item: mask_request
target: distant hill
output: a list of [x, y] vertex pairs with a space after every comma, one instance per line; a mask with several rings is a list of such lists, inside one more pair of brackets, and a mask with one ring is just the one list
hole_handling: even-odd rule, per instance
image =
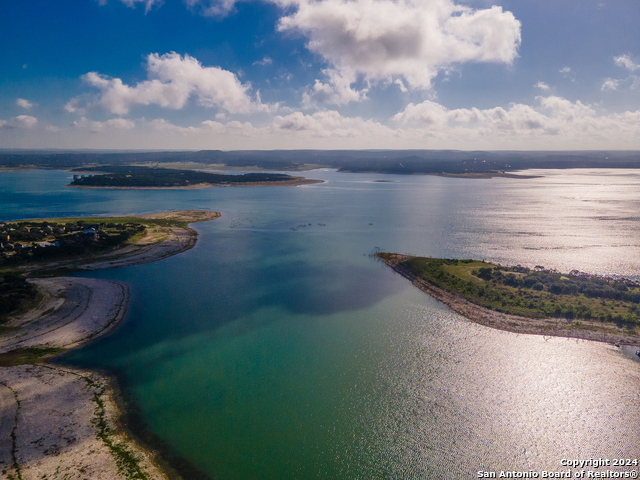
[[510, 172], [535, 168], [546, 169], [591, 168], [640, 168], [640, 151], [586, 151], [582, 152], [506, 151], [407, 150], [297, 150], [241, 151], [204, 150], [200, 151], [136, 152], [106, 152], [84, 151], [75, 152], [35, 151], [0, 151], [0, 167], [11, 168], [35, 168], [66, 169], [91, 166], [116, 166], [135, 165], [158, 166], [180, 163], [194, 164], [188, 168], [199, 168], [198, 165], [217, 165], [232, 168], [243, 168], [286, 171], [296, 171], [318, 167], [334, 168], [344, 172], [372, 172], [402, 174], [424, 173], [429, 174], [454, 174]]

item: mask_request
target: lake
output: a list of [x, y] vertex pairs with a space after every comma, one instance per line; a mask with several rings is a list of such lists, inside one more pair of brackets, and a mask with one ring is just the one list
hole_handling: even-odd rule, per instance
[[181, 456], [212, 477], [223, 479], [474, 479], [478, 470], [564, 470], [561, 459], [640, 458], [640, 367], [633, 350], [585, 341], [506, 333], [473, 324], [413, 287], [410, 283], [371, 256], [377, 249], [415, 255], [478, 259], [510, 265], [518, 264], [640, 278], [640, 172], [632, 170], [566, 170], [526, 172], [544, 176], [531, 179], [477, 179], [340, 173], [321, 169], [304, 174], [327, 183], [300, 187], [218, 188], [179, 191], [66, 189], [71, 175], [63, 171], [0, 172], [0, 219], [143, 213], [182, 209], [220, 210], [221, 219], [192, 226], [200, 233], [194, 249], [156, 263], [82, 275], [126, 281], [131, 287], [131, 301], [124, 322], [110, 335], [64, 357], [72, 365], [117, 371], [149, 428]]

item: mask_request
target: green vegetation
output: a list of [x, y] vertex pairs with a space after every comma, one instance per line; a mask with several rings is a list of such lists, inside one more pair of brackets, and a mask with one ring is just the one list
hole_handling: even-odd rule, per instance
[[[16, 391], [8, 385], [3, 382], [1, 384], [8, 388], [12, 393], [16, 402], [17, 407], [15, 412], [13, 421], [14, 421], [13, 427], [10, 436], [12, 444], [11, 450], [12, 462], [12, 466], [15, 471], [15, 476], [8, 474], [7, 477], [10, 480], [22, 480], [21, 468], [17, 460], [16, 432], [18, 421], [21, 405], [20, 399], [19, 399]], [[7, 472], [3, 469], [2, 473], [3, 475]]]
[[73, 186], [96, 187], [152, 187], [156, 188], [179, 187], [186, 187], [200, 184], [223, 185], [241, 185], [246, 184], [289, 181], [295, 178], [285, 174], [261, 173], [250, 173], [242, 175], [226, 175], [188, 170], [180, 170], [160, 168], [152, 168], [140, 166], [105, 166], [101, 167], [84, 168], [82, 171], [108, 172], [103, 174], [86, 176], [74, 175], [74, 180], [69, 184]]
[[0, 354], [0, 367], [8, 367], [20, 365], [30, 365], [44, 362], [46, 359], [64, 352], [64, 348], [36, 347], [27, 347]]
[[[582, 273], [575, 270], [568, 274], [546, 269], [540, 266], [530, 269], [521, 266], [507, 267], [475, 260], [463, 260], [410, 257], [398, 265], [433, 285], [450, 293], [458, 294], [471, 302], [491, 310], [532, 318], [544, 318], [553, 317], [614, 323], [618, 326], [633, 329], [640, 326], [640, 285], [627, 279], [604, 277]], [[387, 260], [392, 258], [393, 254], [379, 252], [378, 257]]]
[[148, 480], [148, 476], [142, 468], [139, 459], [126, 443], [115, 438], [114, 433], [109, 427], [106, 418], [106, 412], [104, 400], [101, 398], [105, 393], [105, 388], [103, 384], [94, 381], [88, 377], [82, 376], [88, 386], [95, 389], [93, 400], [96, 405], [95, 417], [94, 422], [98, 430], [97, 436], [107, 447], [111, 452], [117, 464], [119, 473], [128, 479], [144, 480]]
[[[195, 236], [188, 224], [211, 220], [220, 215], [215, 212], [192, 210], [144, 215], [140, 217], [131, 216], [39, 219], [0, 223], [0, 271], [14, 271], [27, 265], [31, 271], [30, 276], [47, 276], [69, 270], [69, 265], [59, 268], [59, 261], [70, 263], [72, 268], [75, 261], [91, 261], [95, 255], [116, 254], [125, 246], [134, 244], [142, 246], [161, 242], [171, 235], [170, 229], [177, 228], [186, 230]], [[33, 265], [41, 267], [35, 271]]]
[[122, 217], [115, 221], [111, 218], [40, 220], [0, 223], [0, 267], [27, 263], [42, 260], [47, 260], [93, 253], [117, 247], [140, 236], [144, 235], [146, 227], [140, 219], [129, 217]]
[[[49, 224], [59, 222], [72, 223], [90, 225], [106, 225], [110, 224], [133, 225], [143, 225], [147, 227], [153, 226], [168, 227], [188, 228], [188, 224], [197, 222], [197, 219], [181, 220], [170, 218], [148, 218], [132, 216], [117, 216], [115, 217], [79, 217], [51, 219], [38, 219], [24, 222], [48, 223]], [[23, 222], [10, 222], [6, 225], [14, 224]]]
[[39, 296], [37, 288], [32, 284], [27, 282], [24, 276], [10, 272], [0, 273], [0, 325], [6, 322], [10, 316], [27, 310], [36, 302]]

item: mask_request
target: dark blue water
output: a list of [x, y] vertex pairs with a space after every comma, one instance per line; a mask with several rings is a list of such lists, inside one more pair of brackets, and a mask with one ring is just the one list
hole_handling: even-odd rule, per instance
[[470, 323], [422, 293], [369, 255], [377, 248], [411, 254], [480, 259], [606, 274], [639, 275], [640, 176], [630, 171], [545, 172], [545, 178], [522, 180], [501, 179], [483, 180], [344, 174], [327, 171], [309, 172], [308, 177], [328, 180], [325, 184], [291, 188], [217, 188], [187, 191], [78, 190], [63, 187], [70, 175], [57, 171], [0, 172], [0, 219], [138, 213], [179, 209], [210, 209], [222, 212], [220, 220], [194, 225], [200, 236], [194, 250], [151, 264], [89, 274], [129, 282], [132, 296], [125, 322], [112, 334], [68, 355], [67, 360], [80, 366], [118, 369], [124, 377], [148, 425], [179, 454], [216, 478], [474, 478], [478, 469], [560, 469], [561, 458], [640, 456], [640, 370], [638, 362], [615, 347], [596, 343], [499, 332]]

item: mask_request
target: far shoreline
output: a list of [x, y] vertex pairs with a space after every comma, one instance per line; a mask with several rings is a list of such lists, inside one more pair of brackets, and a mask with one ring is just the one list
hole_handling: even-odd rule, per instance
[[433, 176], [449, 178], [476, 179], [509, 178], [507, 179], [527, 179], [544, 178], [544, 175], [528, 175], [516, 173], [500, 172], [467, 172], [463, 173], [431, 172], [415, 172], [405, 173], [378, 171], [374, 170], [366, 171], [362, 171], [336, 170], [337, 173], [346, 174], [371, 174], [386, 175], [409, 176]]

